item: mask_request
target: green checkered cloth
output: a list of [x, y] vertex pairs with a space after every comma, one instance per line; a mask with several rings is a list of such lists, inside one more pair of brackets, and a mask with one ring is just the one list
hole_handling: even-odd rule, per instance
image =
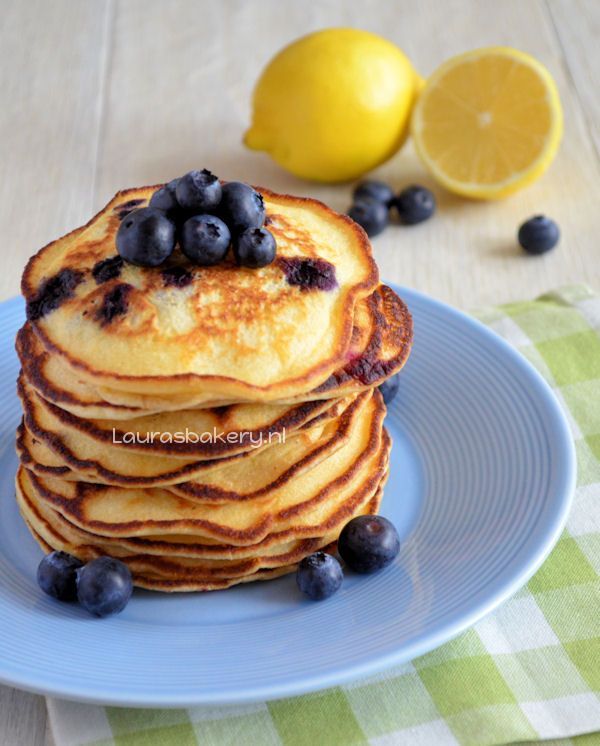
[[550, 382], [569, 416], [578, 455], [578, 488], [566, 529], [547, 561], [529, 583], [502, 607], [456, 639], [410, 663], [367, 680], [305, 696], [233, 708], [200, 708], [172, 710], [141, 710], [97, 707], [48, 699], [50, 723], [56, 746], [177, 746], [234, 744], [238, 746], [313, 746], [462, 744], [475, 746], [554, 739], [553, 743], [585, 745], [600, 743], [600, 492], [600, 298], [580, 286], [561, 289], [530, 301], [485, 310], [477, 314], [481, 320], [517, 347]]

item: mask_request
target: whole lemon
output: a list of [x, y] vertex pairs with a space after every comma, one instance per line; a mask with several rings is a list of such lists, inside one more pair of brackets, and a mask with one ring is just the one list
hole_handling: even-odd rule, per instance
[[326, 182], [337, 182], [356, 178], [390, 158], [405, 141], [413, 103], [422, 81], [403, 52], [389, 41], [373, 33], [351, 28], [330, 28], [302, 37], [280, 51], [265, 68], [256, 85], [253, 98], [253, 121], [243, 140], [249, 148], [265, 151], [284, 168], [299, 177]]

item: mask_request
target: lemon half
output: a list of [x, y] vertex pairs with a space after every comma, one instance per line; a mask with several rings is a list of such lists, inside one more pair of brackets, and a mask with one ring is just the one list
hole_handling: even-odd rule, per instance
[[300, 177], [325, 182], [338, 182], [358, 177], [391, 157], [403, 143], [407, 135], [412, 106], [422, 82], [404, 53], [388, 40], [369, 32], [348, 28], [330, 28], [300, 38], [279, 52], [262, 72], [254, 91], [252, 124], [243, 141], [250, 148], [265, 151], [285, 169]]
[[462, 54], [447, 61], [429, 78], [414, 108], [411, 129], [416, 149], [424, 163], [438, 181], [452, 192], [478, 199], [494, 199], [507, 196], [537, 179], [548, 167], [556, 154], [562, 133], [563, 119], [559, 95], [553, 79], [544, 66], [528, 54], [507, 47], [489, 47]]

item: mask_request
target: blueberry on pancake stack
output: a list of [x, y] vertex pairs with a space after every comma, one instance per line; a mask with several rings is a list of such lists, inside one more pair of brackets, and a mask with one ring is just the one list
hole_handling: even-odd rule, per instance
[[399, 371], [409, 355], [413, 324], [404, 303], [380, 281], [367, 236], [354, 222], [313, 200], [275, 194], [236, 182], [222, 183], [207, 170], [192, 172], [166, 185], [121, 191], [91, 222], [40, 250], [27, 264], [22, 281], [28, 317], [15, 342], [22, 366], [17, 388], [24, 410], [16, 441], [21, 463], [16, 480], [18, 506], [33, 535], [45, 550], [63, 550], [85, 561], [106, 554], [127, 563], [137, 586], [164, 591], [211, 590], [285, 574], [318, 548], [332, 551], [342, 528], [353, 516], [377, 512], [388, 470], [390, 439], [383, 425], [385, 405], [377, 387]]

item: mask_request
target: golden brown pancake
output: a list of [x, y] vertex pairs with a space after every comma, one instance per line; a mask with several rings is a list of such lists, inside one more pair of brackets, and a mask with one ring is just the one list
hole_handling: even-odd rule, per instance
[[[313, 426], [311, 422], [283, 436], [256, 442], [243, 452], [220, 458], [168, 456], [140, 452], [94, 438], [87, 433], [65, 427], [62, 422], [35, 393], [29, 397], [26, 389], [21, 391], [24, 408], [24, 421], [26, 436], [17, 444], [22, 458], [35, 461], [44, 467], [42, 471], [52, 475], [57, 466], [66, 479], [72, 476], [62, 468], [67, 467], [77, 478], [97, 483], [128, 486], [148, 486], [169, 485], [191, 480], [200, 480], [218, 485], [221, 477], [228, 486], [227, 471], [238, 461], [243, 461], [242, 474], [253, 467], [248, 465], [265, 450], [282, 448], [283, 455], [304, 454], [323, 443], [332, 441], [338, 429], [347, 430], [341, 418], [346, 408], [351, 407], [353, 402], [344, 401], [333, 407], [331, 419], [324, 412]], [[364, 392], [353, 411], [367, 402], [371, 392]], [[342, 445], [341, 434], [331, 446]]]
[[165, 396], [197, 390], [222, 399], [265, 401], [283, 400], [314, 389], [343, 364], [351, 341], [355, 303], [371, 294], [378, 285], [378, 274], [365, 233], [351, 220], [314, 200], [278, 195], [262, 189], [269, 225], [278, 243], [277, 261], [256, 271], [239, 267], [231, 259], [213, 267], [196, 267], [176, 251], [170, 264], [179, 266], [187, 281], [173, 284], [163, 268], [142, 268], [123, 262], [117, 277], [98, 282], [98, 263], [115, 257], [115, 239], [122, 203], [149, 199], [156, 186], [122, 191], [85, 226], [46, 246], [29, 261], [21, 281], [30, 323], [48, 351], [59, 356], [85, 380], [122, 391]]
[[133, 417], [126, 421], [103, 419], [96, 420], [80, 418], [48, 401], [30, 386], [22, 373], [18, 381], [18, 391], [26, 412], [35, 406], [44, 410], [47, 419], [55, 423], [57, 432], [72, 432], [95, 441], [110, 449], [116, 449], [148, 455], [203, 459], [223, 458], [253, 450], [265, 441], [279, 442], [284, 437], [305, 426], [309, 426], [319, 415], [333, 416], [340, 404], [346, 406], [351, 399], [339, 400], [325, 399], [291, 405], [263, 404], [242, 404], [210, 409], [199, 409], [165, 412], [139, 417]]
[[375, 491], [386, 475], [390, 439], [377, 427], [353, 435], [350, 443], [319, 464], [296, 478], [291, 489], [285, 487], [273, 490], [267, 497], [240, 502], [202, 503], [182, 498], [163, 488], [119, 488], [80, 482], [70, 482], [53, 477], [42, 477], [22, 468], [20, 479], [27, 478], [40, 498], [77, 526], [92, 533], [111, 537], [154, 536], [191, 536], [236, 546], [255, 544], [271, 534], [285, 535], [291, 538], [310, 537], [326, 534], [339, 519], [340, 514], [345, 514]]
[[[92, 533], [69, 521], [58, 509], [39, 497], [30, 478], [27, 469], [19, 472], [16, 486], [20, 505], [24, 502], [31, 505], [41, 516], [46, 516], [52, 525], [59, 525], [64, 538], [74, 544], [94, 544], [105, 549], [105, 553], [109, 554], [113, 551], [121, 554], [145, 554], [166, 557], [184, 557], [211, 560], [236, 560], [292, 553], [300, 544], [309, 551], [315, 551], [315, 548], [336, 541], [339, 533], [338, 527], [323, 535], [293, 539], [288, 531], [280, 535], [269, 535], [255, 544], [236, 546], [215, 542], [209, 539], [202, 539], [203, 544], [198, 537], [183, 535], [164, 535], [137, 537], [108, 537]], [[377, 488], [380, 499], [385, 477]]]
[[[333, 552], [337, 533], [313, 539], [306, 539], [269, 548], [262, 555], [259, 548], [252, 557], [234, 557], [230, 559], [199, 558], [195, 556], [162, 555], [158, 552], [144, 553], [150, 542], [134, 538], [126, 542], [98, 537], [81, 530], [66, 521], [59, 513], [36, 501], [35, 494], [27, 491], [27, 479], [18, 481], [17, 498], [21, 512], [31, 532], [46, 551], [54, 547], [70, 553], [85, 561], [107, 554], [119, 558], [128, 564], [134, 577], [135, 584], [146, 588], [181, 590], [210, 590], [251, 580], [264, 579], [293, 571], [298, 561], [309, 553], [322, 549]], [[356, 509], [354, 515], [377, 512], [382, 492], [381, 486], [368, 501]], [[201, 549], [201, 545], [188, 545], [196, 550]]]
[[[166, 485], [175, 494], [188, 499], [204, 502], [242, 501], [268, 495], [271, 490], [292, 484], [297, 475], [314, 467], [349, 442], [352, 428], [356, 425], [358, 418], [364, 415], [370, 392], [365, 392], [335, 420], [287, 438], [285, 442], [243, 457], [216, 461], [210, 464], [195, 478], [179, 483]], [[71, 481], [87, 481], [107, 483], [94, 474], [82, 473], [74, 469], [21, 425], [17, 439], [17, 450], [22, 464], [41, 476], [55, 476]], [[135, 486], [136, 477], [127, 475], [112, 478], [111, 485]]]
[[[136, 572], [132, 572], [134, 585], [145, 589], [166, 592], [193, 592], [223, 590], [241, 583], [272, 579], [294, 571], [295, 566], [257, 572], [241, 579], [219, 580], [194, 582], [190, 579], [170, 580], [151, 575], [147, 575]], [[56, 531], [48, 531], [45, 538], [40, 535], [28, 520], [23, 518], [32, 535], [45, 553], [52, 552], [55, 547], [63, 547], [62, 551], [66, 551], [69, 545], [64, 543], [61, 536]]]
[[[17, 336], [17, 349], [26, 379], [44, 398], [79, 417], [86, 418], [125, 420], [143, 415], [194, 408], [232, 405], [231, 401], [211, 401], [206, 399], [206, 392], [187, 391], [176, 396], [160, 397], [130, 392], [118, 391], [86, 382], [58, 356], [48, 353], [33, 332], [30, 325], [26, 324]], [[409, 355], [412, 343], [412, 320], [406, 306], [388, 286], [379, 286], [372, 295], [358, 302], [355, 309], [351, 342], [344, 364], [316, 389], [288, 400], [289, 404], [323, 399], [338, 398], [375, 386], [401, 369]]]

